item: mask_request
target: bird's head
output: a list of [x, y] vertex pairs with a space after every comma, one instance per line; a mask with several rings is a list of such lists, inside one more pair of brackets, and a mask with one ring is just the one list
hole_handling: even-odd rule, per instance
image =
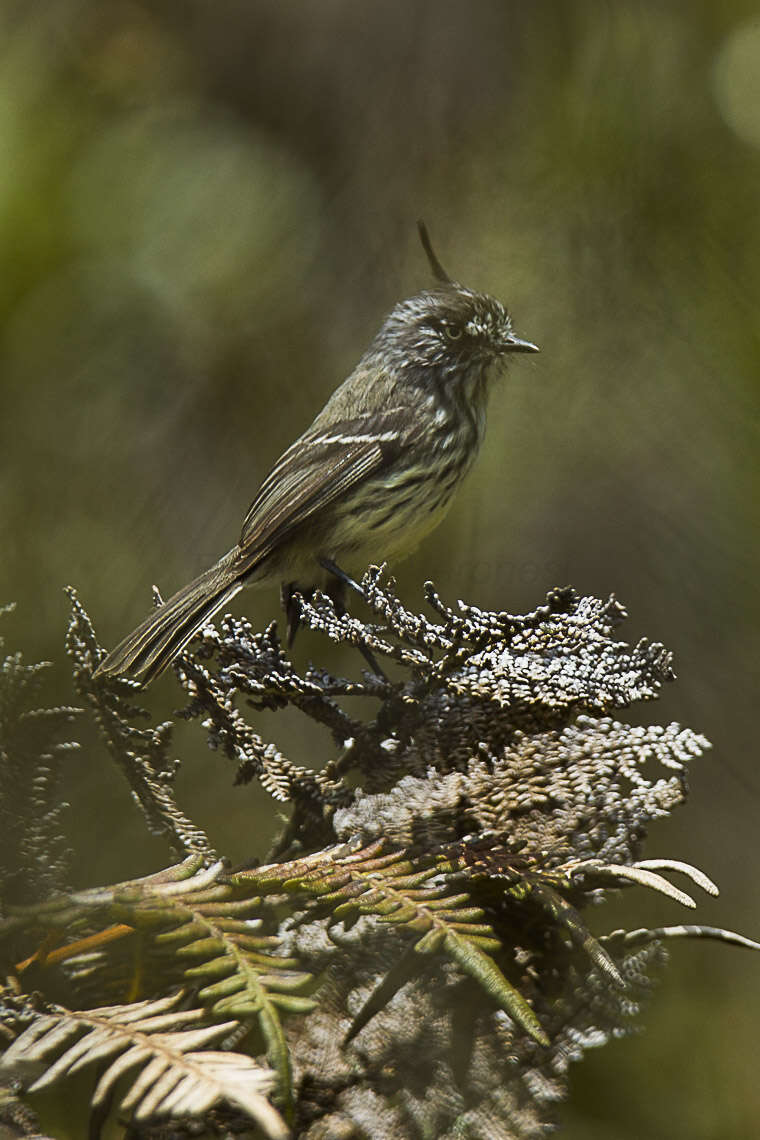
[[387, 318], [376, 339], [375, 348], [391, 356], [393, 365], [407, 370], [432, 368], [440, 370], [441, 378], [470, 375], [475, 368], [481, 375], [492, 364], [515, 352], [538, 352], [537, 346], [515, 335], [508, 312], [500, 302], [491, 296], [471, 290], [449, 277], [434, 252], [424, 223], [419, 222], [421, 240], [437, 282], [436, 286], [397, 304]]

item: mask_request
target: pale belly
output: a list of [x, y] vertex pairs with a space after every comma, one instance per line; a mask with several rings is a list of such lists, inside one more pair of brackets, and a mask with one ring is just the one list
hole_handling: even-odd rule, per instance
[[404, 486], [404, 476], [369, 489], [357, 520], [356, 514], [341, 515], [336, 519], [331, 550], [325, 555], [341, 564], [341, 558], [359, 571], [369, 564], [396, 560], [413, 552], [422, 540], [438, 526], [449, 510], [468, 463], [450, 472], [445, 479], [419, 481], [412, 486]]

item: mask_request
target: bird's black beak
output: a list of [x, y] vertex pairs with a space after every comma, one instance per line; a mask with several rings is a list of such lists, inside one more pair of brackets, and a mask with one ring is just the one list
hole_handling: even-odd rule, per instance
[[528, 352], [535, 353], [540, 351], [537, 345], [510, 334], [503, 339], [503, 352]]

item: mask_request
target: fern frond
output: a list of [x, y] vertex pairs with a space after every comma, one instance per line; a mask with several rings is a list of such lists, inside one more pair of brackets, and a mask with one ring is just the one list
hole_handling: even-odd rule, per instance
[[[39, 705], [44, 674], [50, 667], [49, 663], [25, 663], [20, 653], [4, 655], [0, 651], [0, 904], [3, 909], [11, 902], [40, 900], [66, 884], [69, 854], [63, 818], [67, 806], [62, 791], [65, 754], [79, 747], [77, 743], [62, 736], [83, 710], [70, 707], [46, 708]], [[14, 606], [0, 606], [0, 617], [12, 610]]]
[[581, 914], [561, 892], [581, 888], [588, 893], [597, 883], [622, 885], [632, 883], [652, 889], [690, 908], [697, 906], [690, 896], [669, 882], [659, 871], [674, 871], [685, 875], [709, 894], [718, 895], [718, 888], [704, 872], [683, 861], [664, 859], [641, 860], [631, 865], [606, 863], [599, 859], [575, 860], [553, 866], [541, 866], [540, 860], [526, 852], [517, 853], [508, 849], [502, 836], [480, 836], [453, 843], [436, 855], [440, 868], [461, 869], [475, 886], [485, 883], [492, 888], [498, 882], [502, 882], [507, 893], [516, 901], [533, 900], [552, 918], [558, 930], [567, 934], [572, 942], [591, 958], [598, 970], [618, 987], [623, 988], [625, 983], [616, 964], [600, 941], [592, 935]]
[[99, 887], [56, 895], [44, 903], [8, 907], [6, 916], [0, 922], [0, 938], [19, 929], [36, 929], [75, 928], [97, 913], [100, 907], [107, 916], [107, 909], [117, 897], [151, 897], [160, 891], [165, 895], [195, 889], [218, 875], [224, 864], [217, 863], [205, 869], [203, 855], [190, 855], [180, 863], [142, 878], [127, 880], [105, 888]]
[[[281, 1019], [282, 1013], [307, 1013], [315, 1007], [315, 1001], [296, 992], [311, 983], [311, 975], [298, 971], [296, 960], [276, 956], [272, 951], [279, 941], [275, 937], [257, 934], [262, 921], [255, 917], [260, 909], [260, 897], [238, 900], [220, 894], [230, 889], [223, 886], [214, 898], [187, 900], [172, 910], [173, 926], [154, 937], [156, 945], [168, 949], [177, 962], [200, 959], [198, 964], [184, 966], [184, 978], [195, 985], [205, 983], [197, 995], [216, 1016], [230, 1016], [243, 1019], [256, 1018], [263, 1036], [269, 1061], [278, 1076], [278, 1091], [288, 1115], [292, 1106], [292, 1067]], [[139, 921], [149, 911], [136, 916]]]
[[[83, 988], [91, 975], [102, 994], [109, 964], [116, 968], [116, 979], [122, 979], [122, 991], [132, 998], [138, 996], [140, 976], [148, 976], [152, 987], [185, 981], [201, 987], [199, 998], [214, 1018], [257, 1019], [265, 1043], [268, 1059], [278, 1078], [278, 1095], [289, 1112], [292, 1095], [291, 1061], [280, 1018], [286, 1013], [311, 1012], [316, 1002], [298, 992], [311, 983], [311, 975], [299, 970], [297, 961], [275, 954], [278, 938], [262, 933], [261, 901], [250, 882], [244, 885], [228, 882], [223, 861], [204, 867], [199, 856], [192, 856], [175, 868], [108, 888], [97, 888], [60, 898], [43, 907], [18, 909], [8, 922], [17, 924], [25, 918], [37, 928], [50, 927], [70, 934], [115, 922], [133, 938], [123, 940], [123, 948], [110, 941], [114, 928], [99, 931], [100, 940], [94, 948], [75, 941], [68, 966], [71, 978]], [[65, 945], [49, 956], [57, 963], [65, 959]]]
[[696, 902], [691, 896], [671, 883], [658, 871], [674, 871], [684, 875], [708, 894], [716, 897], [719, 893], [718, 887], [704, 872], [690, 864], [679, 860], [665, 859], [640, 860], [629, 865], [610, 863], [595, 859], [591, 859], [571, 863], [565, 868], [568, 880], [589, 887], [596, 877], [602, 882], [616, 882], [618, 886], [632, 883], [652, 889], [691, 909], [696, 908]]
[[656, 941], [670, 939], [701, 939], [718, 941], [756, 951], [760, 950], [760, 942], [726, 929], [704, 925], [683, 924], [656, 928], [641, 928], [631, 931], [617, 930], [603, 937], [602, 941], [609, 943], [618, 943], [626, 948], [649, 944]]
[[150, 714], [133, 703], [139, 685], [135, 681], [123, 678], [94, 679], [94, 672], [105, 655], [97, 640], [92, 623], [72, 586], [66, 590], [71, 603], [72, 613], [66, 637], [66, 650], [71, 660], [74, 680], [80, 697], [87, 702], [109, 752], [122, 771], [152, 833], [166, 838], [175, 857], [197, 853], [209, 858], [213, 856], [213, 848], [204, 831], [184, 814], [176, 802], [173, 787], [179, 763], [171, 760], [169, 753], [174, 722], [169, 721], [145, 728], [137, 728], [132, 722]]
[[275, 889], [310, 894], [330, 909], [332, 921], [351, 921], [361, 915], [373, 915], [379, 922], [393, 923], [415, 934], [414, 948], [419, 954], [444, 953], [478, 984], [492, 999], [538, 1042], [548, 1045], [548, 1039], [530, 1005], [507, 979], [490, 953], [501, 949], [501, 943], [490, 924], [483, 922], [483, 909], [469, 905], [469, 894], [452, 892], [435, 866], [416, 866], [403, 851], [385, 851], [383, 842], [379, 841], [356, 853], [344, 854], [345, 847], [318, 856], [244, 872], [234, 877], [236, 882], [254, 880], [263, 891]]
[[261, 933], [261, 898], [220, 876], [198, 888], [167, 895], [166, 888], [149, 897], [135, 898], [115, 897], [110, 914], [149, 933], [153, 947], [164, 955], [168, 970], [178, 970], [189, 983], [202, 986], [198, 995], [215, 1017], [256, 1018], [264, 1039], [268, 1059], [278, 1078], [278, 1093], [288, 1114], [292, 1103], [292, 1073], [290, 1055], [280, 1019], [283, 1013], [307, 1013], [315, 1007], [315, 1001], [296, 992], [311, 984], [311, 975], [298, 970], [297, 961], [275, 955], [278, 938]]
[[[274, 1084], [274, 1075], [245, 1055], [232, 1052], [204, 1052], [204, 1046], [227, 1035], [238, 1026], [234, 1020], [210, 1026], [201, 1024], [207, 1016], [203, 1009], [177, 1010], [181, 992], [168, 998], [77, 1012], [59, 1008], [41, 1015], [11, 1045], [0, 1060], [0, 1071], [19, 1079], [45, 1062], [46, 1070], [27, 1087], [30, 1092], [38, 1091], [92, 1064], [110, 1062], [100, 1077], [92, 1097], [93, 1109], [104, 1103], [118, 1080], [133, 1067], [143, 1069], [120, 1104], [138, 1120], [168, 1115], [199, 1116], [220, 1100], [228, 1101], [249, 1115], [271, 1140], [284, 1140], [289, 1134], [283, 1120], [267, 1098]], [[51, 1056], [56, 1058], [50, 1065], [46, 1063]]]

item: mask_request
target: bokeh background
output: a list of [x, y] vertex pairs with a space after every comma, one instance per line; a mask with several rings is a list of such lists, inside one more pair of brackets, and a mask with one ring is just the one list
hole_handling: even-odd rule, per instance
[[[169, 593], [231, 546], [259, 480], [355, 362], [392, 303], [429, 283], [414, 223], [423, 215], [451, 274], [508, 302], [518, 333], [541, 344], [542, 356], [519, 359], [494, 393], [485, 452], [447, 522], [397, 574], [409, 603], [431, 575], [445, 596], [513, 610], [534, 606], [555, 583], [621, 597], [632, 613], [624, 635], [659, 638], [675, 650], [679, 679], [646, 718], [681, 721], [709, 735], [715, 750], [693, 770], [691, 803], [650, 835], [648, 853], [694, 860], [719, 881], [722, 898], [702, 903], [698, 918], [760, 937], [757, 877], [760, 774], [757, 770], [758, 375], [760, 364], [760, 14], [741, 0], [575, 0], [527, 4], [512, 0], [213, 0], [37, 0], [33, 3], [0, 4], [0, 599], [19, 603], [2, 625], [8, 646], [59, 663], [48, 682], [52, 699], [73, 700], [61, 647], [68, 610], [61, 586], [75, 584], [108, 646], [147, 613], [153, 581]], [[573, 1072], [573, 1095], [564, 1115], [568, 1140], [750, 1140], [758, 1135], [757, 1027], [760, 1010], [760, 958], [713, 944], [681, 944], [642, 1023], [648, 1031], [593, 1054]], [[158, 867], [167, 853], [146, 839], [125, 787], [94, 740], [68, 763], [78, 882], [106, 881]], [[191, 732], [177, 734], [183, 802], [233, 858], [264, 850], [275, 825], [271, 803], [231, 784], [232, 768]], [[262, 729], [299, 762], [323, 763], [331, 746], [297, 718], [262, 718]], [[599, 927], [682, 921], [674, 905], [631, 893], [594, 917]], [[276, 590], [245, 594], [237, 606], [260, 625], [277, 616]], [[180, 703], [173, 677], [163, 677], [148, 698], [163, 713]], [[295, 653], [336, 665], [330, 650], [304, 636]]]

